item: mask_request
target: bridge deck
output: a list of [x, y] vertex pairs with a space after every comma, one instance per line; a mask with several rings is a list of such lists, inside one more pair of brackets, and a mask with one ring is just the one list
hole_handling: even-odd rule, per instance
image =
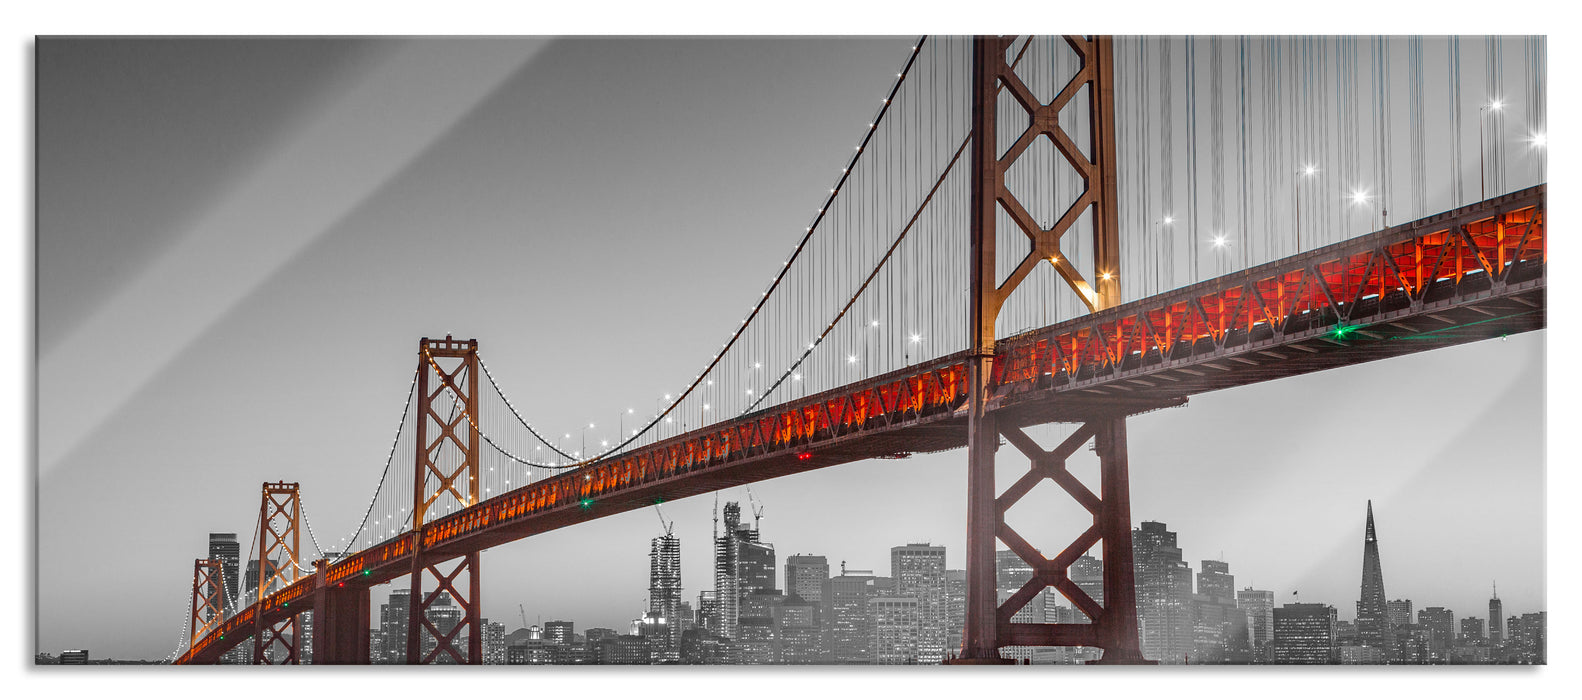
[[[1538, 186], [1001, 340], [996, 348], [991, 409], [1013, 426], [1083, 420], [1104, 413], [1128, 413], [1181, 404], [1194, 394], [1544, 328], [1546, 275], [1545, 187]], [[230, 618], [177, 662], [208, 663], [249, 635], [258, 616], [268, 623], [308, 608], [317, 585], [366, 587], [411, 573], [414, 552], [422, 551], [425, 561], [445, 559], [589, 520], [727, 487], [877, 457], [965, 447], [967, 379], [963, 353], [876, 377], [686, 434], [502, 494], [353, 555], [316, 577], [305, 578]]]

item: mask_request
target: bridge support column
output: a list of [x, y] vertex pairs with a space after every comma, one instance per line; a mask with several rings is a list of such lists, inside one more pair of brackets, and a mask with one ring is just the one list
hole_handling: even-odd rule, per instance
[[[300, 577], [300, 507], [299, 484], [295, 482], [263, 483], [259, 523], [258, 578], [255, 601], [261, 610], [268, 595], [293, 583]], [[254, 630], [253, 664], [272, 664], [276, 646], [284, 649], [284, 656], [278, 663], [298, 665], [301, 627], [295, 614], [273, 623], [265, 624], [260, 611]]]
[[369, 650], [370, 598], [368, 589], [360, 587], [344, 587], [344, 583], [334, 587], [327, 585], [328, 559], [314, 562], [316, 567], [313, 615], [313, 639], [312, 664], [317, 665], [365, 665], [370, 663]]
[[[480, 610], [479, 553], [473, 552], [453, 560], [455, 566], [445, 573], [445, 562], [415, 563], [411, 579], [406, 659], [408, 664], [448, 663], [478, 665], [482, 663], [482, 630]], [[442, 594], [447, 594], [451, 602], [460, 609], [460, 615], [454, 619], [439, 619], [431, 612], [450, 607], [439, 605]], [[461, 652], [456, 642], [465, 631], [467, 638], [466, 653]], [[424, 593], [424, 579], [431, 576], [436, 583], [432, 591]], [[464, 573], [467, 579], [465, 596], [461, 591], [457, 581]], [[434, 639], [434, 648], [426, 650], [425, 637]], [[414, 562], [422, 562], [421, 553]]]
[[[432, 526], [434, 510], [442, 505], [463, 509], [479, 502], [479, 457], [480, 435], [477, 423], [479, 371], [476, 340], [456, 340], [447, 334], [444, 340], [421, 339], [417, 385], [420, 411], [416, 428], [416, 452], [412, 526], [419, 534], [410, 577], [410, 601], [406, 659], [409, 664], [445, 663], [482, 664], [482, 629], [479, 608], [479, 553], [471, 552], [458, 556], [436, 556], [425, 552], [423, 532]], [[460, 609], [460, 619], [433, 619], [443, 594]], [[436, 581], [433, 591], [424, 595], [425, 575]], [[456, 642], [465, 631], [468, 640], [464, 656]], [[435, 639], [435, 648], [425, 651], [424, 639]], [[467, 593], [463, 596], [459, 582], [465, 574]], [[448, 561], [455, 563], [448, 573], [442, 567]]]
[[206, 559], [195, 559], [189, 631], [189, 645], [200, 640], [224, 621], [225, 602], [223, 569], [221, 561]]
[[[1015, 70], [1025, 43], [1014, 60], [1006, 54], [1018, 45], [1012, 38], [995, 36], [974, 39], [971, 118], [970, 285], [968, 447], [967, 599], [962, 649], [956, 663], [1006, 663], [998, 654], [1003, 646], [1095, 646], [1105, 649], [1104, 663], [1143, 663], [1138, 646], [1131, 549], [1124, 411], [1093, 417], [1055, 450], [1044, 451], [1004, 415], [996, 394], [996, 320], [1005, 302], [1040, 264], [1049, 264], [1092, 312], [1121, 302], [1112, 49], [1109, 36], [1063, 37], [1082, 63], [1069, 85], [1047, 103], [1038, 98]], [[1087, 87], [1091, 162], [1062, 149], [1060, 154], [1085, 183], [1087, 192], [1049, 227], [1031, 218], [1006, 183], [1007, 173], [1038, 136], [1069, 144], [1059, 116], [1081, 87]], [[1047, 558], [1005, 523], [1005, 511], [1045, 477], [1055, 481], [1093, 514], [1093, 525], [1054, 558]], [[1055, 587], [1091, 620], [1092, 624], [1012, 624], [1011, 617], [1047, 587]], [[1102, 539], [1105, 606], [1093, 600], [1068, 578], [1068, 567]], [[1035, 570], [1029, 582], [1002, 604], [998, 602], [996, 539], [1000, 540]], [[1101, 456], [1102, 499], [1065, 471], [1065, 458], [1092, 437]], [[1002, 495], [995, 487], [995, 453], [1002, 435], [1032, 460], [1032, 468]], [[1028, 252], [1007, 275], [998, 270], [997, 223], [1003, 211], [1028, 240]], [[1084, 213], [1092, 214], [1092, 269], [1079, 269], [1061, 252], [1061, 241]], [[1003, 89], [1026, 114], [1029, 124], [1002, 157], [998, 155], [999, 98]]]
[[1096, 623], [1103, 656], [1093, 664], [1157, 664], [1141, 655], [1135, 595], [1133, 548], [1129, 496], [1129, 471], [1125, 415], [1095, 419], [1095, 449], [1100, 459], [1101, 497], [1100, 511], [1095, 518], [1103, 544], [1103, 572], [1104, 612]]

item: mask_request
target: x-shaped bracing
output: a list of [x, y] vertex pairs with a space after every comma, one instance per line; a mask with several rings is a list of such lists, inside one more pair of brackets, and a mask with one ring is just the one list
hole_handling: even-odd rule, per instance
[[[477, 619], [475, 595], [464, 595], [454, 583], [461, 573], [468, 572], [470, 590], [477, 591], [477, 554], [473, 553], [456, 559], [454, 568], [447, 575], [435, 564], [427, 564], [414, 573], [414, 596], [420, 595], [423, 570], [435, 579], [435, 588], [421, 597], [409, 612], [410, 620], [416, 622], [416, 626], [409, 624], [409, 628], [414, 630], [415, 639], [409, 641], [409, 659], [421, 652], [422, 631], [426, 630], [436, 641], [435, 648], [420, 658], [418, 663], [429, 664], [443, 652], [448, 654], [459, 664], [477, 663], [482, 660], [471, 659], [471, 648], [477, 646], [469, 641], [469, 651], [465, 655], [455, 647], [454, 642], [465, 627], [470, 637], [477, 637], [481, 632], [475, 628]], [[462, 609], [461, 620], [447, 633], [442, 633], [426, 613], [442, 593], [449, 593], [452, 601]]]
[[[991, 71], [998, 82], [1030, 117], [1029, 126], [994, 164], [994, 199], [1030, 240], [1030, 251], [991, 296], [995, 314], [1009, 296], [1040, 262], [1048, 261], [1092, 312], [1101, 309], [1099, 294], [1085, 276], [1061, 253], [1060, 240], [1091, 207], [1095, 213], [1094, 229], [1097, 237], [1106, 236], [1105, 223], [1097, 217], [1113, 217], [1113, 212], [1104, 212], [1103, 192], [1094, 182], [1115, 176], [1105, 171], [1102, 159], [1090, 160], [1059, 123], [1059, 114], [1084, 87], [1089, 87], [1089, 98], [1095, 111], [1101, 98], [1098, 88], [1099, 66], [1094, 59], [1094, 39], [1066, 35], [1065, 40], [1081, 60], [1081, 67], [1049, 103], [1041, 102], [1004, 59], [1004, 48], [1009, 46], [1011, 40], [1004, 40]], [[1006, 173], [1039, 136], [1047, 136], [1065, 160], [1083, 181], [1083, 192], [1048, 229], [1039, 225], [1006, 184]], [[1094, 248], [1099, 257], [1095, 264], [1095, 273], [1114, 276], [1119, 260], [1108, 260], [1108, 246], [1101, 243]], [[1097, 136], [1103, 122], [1090, 116], [1095, 148], [1099, 147]]]
[[[1032, 461], [1032, 468], [996, 499], [997, 519], [996, 535], [1034, 571], [1030, 580], [997, 608], [999, 624], [1007, 627], [1016, 613], [1046, 587], [1055, 587], [1092, 620], [1099, 621], [1104, 609], [1068, 577], [1068, 567], [1102, 539], [1098, 520], [1101, 516], [1102, 501], [1066, 469], [1066, 460], [1096, 434], [1096, 425], [1085, 422], [1071, 435], [1052, 450], [1045, 450], [1018, 427], [1006, 427], [999, 429], [1006, 439]], [[1046, 558], [1007, 523], [1005, 517], [1006, 511], [1045, 478], [1055, 482], [1093, 515], [1093, 523], [1055, 558]]]
[[224, 618], [224, 581], [222, 565], [219, 560], [199, 559], [195, 561], [193, 588], [193, 599], [189, 643], [202, 639], [221, 624]]
[[[431, 357], [425, 356], [428, 365], [439, 378], [439, 386], [431, 392], [426, 392], [423, 408], [425, 420], [432, 419], [439, 429], [439, 435], [424, 445], [420, 457], [420, 467], [425, 488], [418, 509], [414, 527], [420, 526], [428, 509], [446, 493], [450, 493], [463, 506], [471, 505], [475, 501], [473, 437], [476, 419], [467, 408], [472, 402], [470, 396], [459, 387], [473, 363], [464, 360], [448, 373]], [[451, 468], [441, 466], [438, 461], [440, 452], [448, 440], [464, 456], [460, 463]], [[441, 416], [435, 407], [438, 399], [448, 390], [453, 396], [451, 417], [447, 418]], [[432, 495], [426, 494], [429, 474], [439, 481]], [[464, 487], [467, 493], [458, 490], [456, 482], [465, 474], [468, 480]], [[469, 429], [465, 440], [458, 432], [458, 426], [465, 424]]]
[[[294, 488], [290, 490], [272, 490], [266, 487], [262, 509], [263, 538], [260, 544], [258, 600], [262, 600], [268, 589], [278, 581], [284, 586], [296, 580], [298, 552], [293, 544], [298, 536], [298, 495]], [[284, 550], [279, 566], [272, 566], [275, 550]], [[282, 529], [276, 530], [277, 517], [285, 521]], [[276, 500], [279, 495], [285, 500]], [[266, 573], [266, 566], [271, 569]]]
[[299, 663], [297, 656], [298, 632], [295, 615], [271, 624], [264, 625], [256, 632], [254, 665], [273, 665], [274, 663], [270, 658], [270, 653], [276, 643], [287, 651], [279, 664], [286, 665], [294, 665]]

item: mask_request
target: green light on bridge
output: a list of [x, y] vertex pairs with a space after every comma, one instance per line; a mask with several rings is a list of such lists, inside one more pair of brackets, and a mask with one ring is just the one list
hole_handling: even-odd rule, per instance
[[363, 572], [363, 576], [364, 574], [366, 576], [371, 575], [371, 571], [367, 569], [366, 568]]
[[583, 509], [590, 509], [594, 501], [591, 499], [586, 498], [581, 500], [580, 504]]
[[1334, 331], [1334, 335], [1336, 339], [1344, 340], [1352, 333], [1361, 328], [1361, 326], [1355, 325], [1339, 325]]

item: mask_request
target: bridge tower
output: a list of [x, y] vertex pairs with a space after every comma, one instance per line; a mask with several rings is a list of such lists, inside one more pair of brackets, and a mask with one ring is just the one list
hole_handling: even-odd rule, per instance
[[[1016, 73], [1007, 55], [1015, 40], [1004, 37], [979, 37], [974, 40], [972, 89], [971, 282], [969, 389], [967, 600], [963, 644], [958, 663], [1004, 663], [998, 649], [1005, 646], [1094, 646], [1105, 650], [1100, 663], [1149, 663], [1140, 654], [1133, 576], [1125, 417], [1138, 408], [1093, 403], [1077, 432], [1053, 450], [1045, 450], [1027, 436], [1015, 419], [990, 410], [996, 322], [1004, 302], [1039, 264], [1049, 263], [1093, 312], [1120, 303], [1120, 274], [1114, 98], [1114, 68], [1110, 36], [1069, 36], [1064, 39], [1080, 60], [1081, 68], [1049, 103], [1041, 102]], [[1006, 173], [1039, 136], [1047, 136], [1087, 187], [1049, 229], [1038, 224], [1006, 186]], [[1005, 522], [1006, 510], [1044, 478], [1052, 479], [1093, 515], [1092, 526], [1055, 557], [1045, 557]], [[1032, 598], [1052, 585], [1093, 621], [1089, 624], [1023, 624], [1009, 621]], [[996, 283], [996, 223], [1002, 209], [1030, 241], [1028, 253], [1002, 283]], [[1001, 605], [997, 603], [995, 538], [999, 538], [1034, 570], [1030, 581]], [[1104, 605], [1091, 600], [1068, 576], [1068, 566], [1102, 539]], [[1029, 126], [1002, 156], [996, 156], [999, 95], [1004, 89], [1030, 117]], [[1033, 462], [1030, 470], [1000, 496], [995, 489], [995, 454], [1002, 436]], [[1092, 437], [1100, 460], [1101, 494], [1096, 496], [1065, 470], [1065, 460]], [[1085, 214], [1091, 217], [1093, 265], [1081, 271], [1061, 253], [1060, 241]], [[1059, 114], [1082, 90], [1087, 90], [1090, 141], [1084, 150], [1060, 127]]]
[[196, 559], [194, 568], [189, 636], [189, 646], [206, 636], [209, 632], [218, 627], [225, 618], [225, 591], [222, 561], [214, 559]]
[[[263, 484], [259, 523], [258, 578], [255, 602], [262, 602], [269, 593], [295, 583], [300, 577], [300, 513], [299, 484], [295, 482], [267, 482]], [[271, 657], [276, 646], [284, 649], [283, 664], [298, 664], [299, 628], [295, 613], [275, 623], [264, 623], [262, 614], [257, 617], [254, 634], [254, 664], [273, 664]]]
[[[426, 664], [447, 655], [458, 664], [482, 664], [479, 555], [475, 550], [456, 556], [426, 550], [421, 537], [424, 524], [434, 521], [434, 509], [448, 496], [457, 510], [479, 502], [478, 466], [480, 439], [477, 423], [479, 368], [476, 340], [456, 341], [448, 335], [442, 340], [422, 339], [420, 343], [415, 465], [412, 528], [419, 536], [413, 559], [406, 658], [408, 664]], [[441, 631], [427, 613], [438, 604], [443, 593], [461, 608], [461, 619], [451, 630]], [[457, 648], [456, 642], [464, 631], [467, 635], [466, 654]], [[434, 639], [434, 648], [425, 652], [424, 636]], [[436, 583], [429, 593], [424, 592], [426, 576]], [[459, 579], [466, 578], [465, 596]]]

